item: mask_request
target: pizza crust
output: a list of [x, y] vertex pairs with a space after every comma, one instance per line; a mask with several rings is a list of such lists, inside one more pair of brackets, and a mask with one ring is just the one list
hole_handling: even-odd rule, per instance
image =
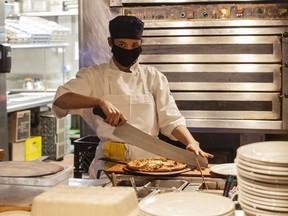
[[167, 159], [162, 157], [158, 158], [152, 158], [136, 160], [131, 161], [127, 163], [127, 168], [131, 170], [146, 172], [170, 172], [175, 171], [182, 170], [187, 168], [187, 164], [186, 164], [172, 160]]

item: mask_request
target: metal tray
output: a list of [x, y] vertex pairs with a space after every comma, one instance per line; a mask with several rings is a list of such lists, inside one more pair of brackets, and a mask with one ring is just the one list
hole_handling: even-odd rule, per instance
[[30, 178], [24, 178], [2, 177], [0, 179], [0, 205], [8, 205], [27, 206], [31, 205], [34, 197], [50, 189], [51, 187], [62, 184], [69, 185], [69, 178], [71, 175], [73, 169], [72, 167], [68, 167], [64, 169], [64, 170], [52, 175], [48, 175], [44, 177]]
[[66, 167], [64, 170], [59, 172], [55, 174], [38, 177], [0, 177], [0, 186], [3, 185], [16, 185], [35, 186], [41, 186], [48, 187], [53, 186], [66, 179], [70, 179], [69, 178], [73, 169], [72, 167]]

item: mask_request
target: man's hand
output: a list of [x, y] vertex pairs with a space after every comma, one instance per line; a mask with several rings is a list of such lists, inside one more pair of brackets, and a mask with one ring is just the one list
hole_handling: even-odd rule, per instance
[[125, 116], [113, 105], [108, 101], [106, 100], [101, 100], [101, 103], [99, 104], [104, 113], [105, 113], [106, 117], [105, 122], [111, 125], [112, 126], [118, 126], [122, 125], [127, 122], [127, 120]]
[[215, 156], [209, 153], [207, 153], [202, 150], [201, 149], [198, 142], [193, 142], [195, 143], [191, 143], [186, 146], [186, 150], [190, 151], [195, 152], [196, 155], [199, 155], [206, 158], [212, 158]]

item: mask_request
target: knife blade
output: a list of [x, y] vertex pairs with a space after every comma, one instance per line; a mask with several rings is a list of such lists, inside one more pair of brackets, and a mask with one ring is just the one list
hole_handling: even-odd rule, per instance
[[[193, 152], [188, 151], [172, 145], [168, 143], [150, 135], [142, 131], [128, 123], [123, 124], [123, 125], [115, 127], [113, 135], [126, 142], [130, 144], [157, 155], [162, 156], [166, 158], [185, 163], [191, 168], [196, 168], [197, 164], [196, 160], [197, 158], [201, 167], [208, 167], [208, 159], [197, 155]], [[106, 116], [100, 107], [93, 108], [93, 114], [98, 115], [104, 119], [106, 118]]]

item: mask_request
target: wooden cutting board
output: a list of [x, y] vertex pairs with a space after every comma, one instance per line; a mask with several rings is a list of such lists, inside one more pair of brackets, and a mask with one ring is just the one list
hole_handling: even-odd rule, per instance
[[0, 177], [32, 177], [43, 176], [53, 174], [61, 171], [64, 170], [64, 167], [57, 164], [50, 163], [38, 161], [4, 161], [0, 162]]
[[[123, 168], [127, 165], [117, 164], [107, 170], [109, 173], [122, 174], [132, 174], [124, 170]], [[178, 176], [193, 177], [201, 177], [201, 175], [200, 171], [196, 170], [192, 170], [185, 172], [177, 174]], [[202, 170], [203, 176], [208, 177], [219, 177], [219, 176], [211, 172], [210, 173], [210, 168], [212, 165], [213, 164], [209, 164], [208, 166], [209, 167]]]
[[6, 205], [0, 205], [0, 214], [1, 212], [16, 211], [23, 211], [30, 212], [31, 210], [31, 206], [22, 206]]

